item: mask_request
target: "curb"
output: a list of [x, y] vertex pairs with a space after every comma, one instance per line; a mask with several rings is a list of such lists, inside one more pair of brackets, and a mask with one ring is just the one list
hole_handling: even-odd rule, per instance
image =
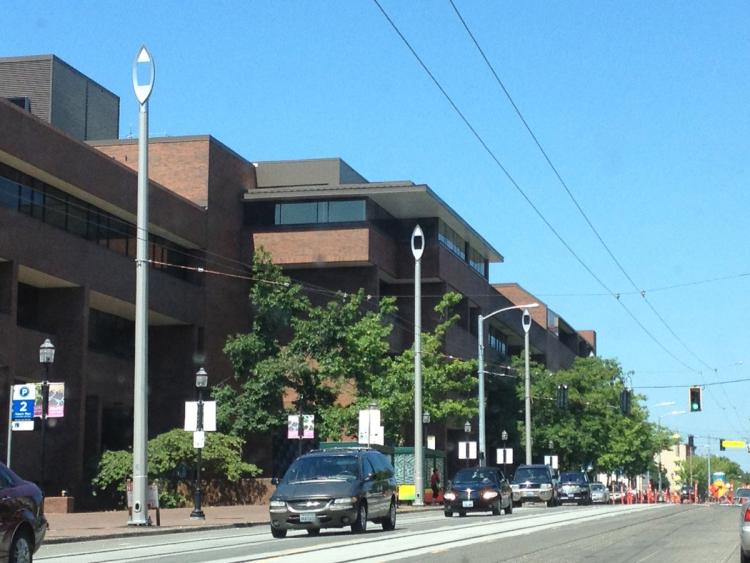
[[[258, 526], [270, 526], [270, 520], [262, 521], [225, 524], [210, 524], [178, 527], [174, 526], [168, 527], [146, 526], [132, 528], [133, 531], [123, 532], [115, 532], [92, 536], [85, 536], [45, 537], [42, 545], [64, 544], [71, 543], [145, 536], [154, 535], [174, 534], [212, 530], [246, 528]], [[443, 505], [434, 505], [419, 507], [407, 506], [399, 507], [398, 512], [402, 514], [443, 510]]]

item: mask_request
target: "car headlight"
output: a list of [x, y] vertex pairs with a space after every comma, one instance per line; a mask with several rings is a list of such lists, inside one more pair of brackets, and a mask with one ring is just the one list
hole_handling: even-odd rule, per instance
[[485, 500], [490, 500], [495, 498], [499, 495], [497, 491], [484, 491], [482, 494], [482, 498]]
[[444, 494], [444, 498], [445, 500], [454, 501], [456, 498], [456, 494], [453, 492], [448, 492]]
[[544, 490], [553, 488], [552, 487], [552, 485], [548, 483], [542, 483], [540, 487], [540, 489]]
[[511, 489], [514, 491], [516, 491], [520, 490], [520, 486], [517, 484], [511, 484]]
[[344, 510], [353, 508], [357, 501], [357, 497], [345, 497], [334, 499], [333, 504], [331, 508], [334, 510]]
[[286, 508], [286, 503], [285, 501], [275, 500], [271, 500], [269, 504], [269, 506], [271, 510], [277, 509], [282, 509]]

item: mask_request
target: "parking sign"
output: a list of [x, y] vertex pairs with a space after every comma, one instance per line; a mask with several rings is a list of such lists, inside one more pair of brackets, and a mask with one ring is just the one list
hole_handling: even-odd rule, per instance
[[12, 421], [24, 421], [33, 420], [34, 416], [35, 396], [35, 384], [22, 384], [13, 386], [12, 415]]

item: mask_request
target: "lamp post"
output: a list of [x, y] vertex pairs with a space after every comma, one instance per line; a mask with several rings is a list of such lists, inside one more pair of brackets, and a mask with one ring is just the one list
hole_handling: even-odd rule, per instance
[[[201, 507], [202, 500], [201, 477], [202, 451], [202, 447], [198, 449], [197, 455], [196, 476], [194, 491], [194, 508], [190, 515], [190, 519], [205, 519], [205, 515]], [[198, 432], [203, 432], [203, 390], [208, 386], [208, 374], [202, 366], [196, 374], [195, 381], [198, 402], [197, 409], [197, 425], [196, 427]]]
[[[303, 416], [304, 418], [302, 402], [303, 404], [304, 395], [299, 393], [298, 406], [298, 434], [297, 438], [298, 448], [298, 458], [302, 453], [302, 442], [304, 433], [303, 424]], [[369, 431], [368, 433], [368, 448], [369, 446]], [[368, 419], [370, 413], [368, 411]], [[369, 420], [368, 422], [368, 430], [369, 428]]]
[[506, 464], [507, 456], [507, 445], [508, 434], [506, 430], [502, 430], [501, 435], [501, 439], [503, 443], [503, 473], [505, 478], [507, 479], [507, 462]]
[[368, 403], [368, 420], [367, 425], [368, 423], [367, 440], [367, 447], [369, 448], [371, 445], [371, 436], [372, 410], [377, 408], [377, 404], [373, 403]]
[[530, 385], [529, 350], [529, 333], [531, 326], [531, 318], [528, 309], [524, 309], [522, 317], [522, 324], [524, 331], [525, 367], [525, 458], [526, 465], [532, 464], [531, 447], [531, 408]]
[[431, 415], [429, 411], [424, 411], [422, 415], [422, 422], [424, 426], [424, 433], [423, 431], [425, 442], [426, 447], [427, 445], [427, 438], [426, 429], [427, 425], [431, 422]]
[[466, 435], [466, 442], [467, 446], [466, 457], [466, 465], [468, 468], [469, 464], [469, 454], [470, 456], [469, 439], [472, 428], [469, 420], [467, 420], [464, 425], [464, 431]]
[[45, 482], [46, 452], [46, 433], [49, 396], [49, 373], [50, 365], [54, 362], [55, 348], [48, 337], [42, 344], [39, 349], [39, 361], [44, 367], [44, 379], [42, 383], [42, 401], [41, 424], [41, 460], [40, 471], [41, 475], [40, 482], [40, 486], [46, 497]]
[[[147, 463], [148, 413], [148, 307], [149, 292], [148, 275], [149, 270], [148, 255], [148, 100], [151, 94], [155, 77], [155, 66], [152, 58], [146, 47], [142, 45], [134, 61], [132, 71], [132, 81], [135, 95], [139, 103], [138, 183], [137, 198], [136, 294], [135, 315], [134, 389], [133, 450], [133, 505], [129, 525], [149, 525], [147, 501], [148, 469]], [[148, 83], [142, 84], [139, 79], [139, 68], [148, 71]]]
[[415, 261], [415, 274], [414, 337], [414, 369], [415, 373], [414, 394], [414, 446], [415, 458], [414, 471], [415, 493], [414, 506], [424, 506], [424, 453], [422, 447], [423, 440], [422, 435], [422, 384], [421, 361], [421, 259], [425, 246], [424, 234], [420, 226], [416, 225], [413, 231], [411, 239], [411, 248]]
[[537, 302], [529, 304], [509, 306], [495, 311], [485, 316], [479, 314], [478, 319], [478, 391], [479, 415], [479, 452], [480, 464], [483, 463], [486, 457], [486, 427], [485, 422], [486, 418], [485, 397], [484, 355], [484, 322], [494, 316], [504, 312], [516, 309], [526, 309], [540, 306]]

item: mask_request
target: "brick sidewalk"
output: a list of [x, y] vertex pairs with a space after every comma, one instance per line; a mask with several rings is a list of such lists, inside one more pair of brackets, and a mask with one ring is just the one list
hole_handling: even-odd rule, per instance
[[[152, 510], [148, 511], [154, 526], [128, 526], [128, 512], [124, 510], [103, 512], [55, 514], [48, 514], [49, 527], [44, 543], [58, 543], [148, 534], [173, 533], [202, 529], [240, 527], [255, 525], [267, 525], [269, 521], [268, 505], [240, 505], [230, 506], [204, 507], [205, 520], [190, 520], [192, 508], [162, 509], [160, 515], [160, 526], [156, 526], [156, 512]], [[402, 513], [425, 510], [440, 510], [443, 506], [427, 506], [420, 508], [402, 504], [397, 512]]]

